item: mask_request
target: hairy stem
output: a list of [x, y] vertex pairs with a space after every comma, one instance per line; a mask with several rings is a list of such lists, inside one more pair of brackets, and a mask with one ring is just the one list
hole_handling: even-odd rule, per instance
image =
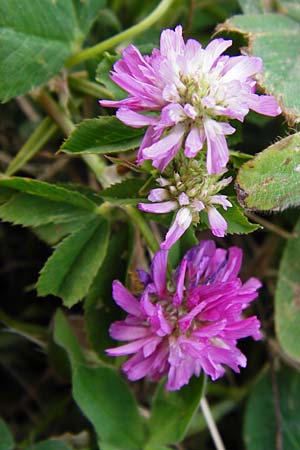
[[139, 23], [123, 31], [112, 37], [107, 39], [96, 45], [83, 50], [69, 58], [66, 64], [66, 68], [82, 62], [88, 59], [94, 58], [100, 54], [114, 47], [120, 43], [126, 40], [132, 39], [136, 35], [141, 33], [152, 26], [156, 22], [161, 18], [172, 4], [173, 0], [162, 0], [156, 8], [143, 20]]

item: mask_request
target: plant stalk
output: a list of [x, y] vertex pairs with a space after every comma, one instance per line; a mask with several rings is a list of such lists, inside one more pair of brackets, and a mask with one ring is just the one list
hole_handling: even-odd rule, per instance
[[98, 99], [101, 98], [112, 99], [114, 101], [115, 97], [112, 92], [111, 92], [99, 84], [88, 80], [71, 75], [68, 78], [70, 87], [77, 91], [81, 93], [86, 94]]
[[297, 234], [292, 232], [292, 233], [285, 230], [279, 226], [275, 224], [274, 224], [267, 220], [261, 217], [254, 213], [249, 212], [246, 211], [247, 218], [248, 217], [255, 222], [256, 222], [272, 232], [285, 239], [289, 239], [296, 238]]
[[210, 409], [209, 405], [205, 397], [203, 396], [200, 402], [200, 405], [202, 412], [207, 424], [209, 430], [216, 449], [217, 450], [226, 450], [221, 437], [218, 430]]
[[136, 208], [131, 205], [127, 205], [126, 204], [125, 209], [128, 215], [132, 220], [137, 225], [147, 244], [150, 250], [154, 253], [158, 251], [159, 249], [159, 245], [154, 236], [152, 231], [147, 223], [144, 219], [142, 215], [137, 208]]
[[[45, 110], [49, 115], [56, 123], [60, 128], [67, 138], [75, 129], [75, 124], [71, 121], [57, 103], [47, 92], [41, 91], [38, 96], [39, 101]], [[104, 172], [106, 168], [106, 164], [96, 155], [82, 155], [82, 158], [89, 167], [93, 172], [96, 178], [103, 186], [107, 186], [108, 180]]]
[[162, 17], [172, 4], [173, 0], [162, 0], [159, 4], [147, 17], [137, 24], [123, 31], [112, 37], [107, 39], [96, 45], [83, 50], [69, 58], [66, 63], [66, 67], [70, 67], [74, 65], [78, 64], [88, 59], [95, 58], [100, 54], [116, 46], [122, 42], [126, 40], [130, 40], [136, 35], [141, 33], [152, 26], [156, 22]]
[[14, 175], [17, 171], [23, 167], [42, 147], [46, 143], [53, 137], [58, 130], [58, 126], [53, 121], [50, 117], [47, 117], [42, 120], [29, 138], [24, 144], [11, 162], [7, 168], [5, 173], [10, 176]]

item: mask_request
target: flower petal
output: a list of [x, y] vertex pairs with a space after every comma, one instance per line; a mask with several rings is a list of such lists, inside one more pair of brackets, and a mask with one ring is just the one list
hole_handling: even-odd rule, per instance
[[188, 228], [192, 222], [192, 214], [190, 208], [184, 207], [179, 210], [171, 227], [167, 233], [165, 239], [161, 244], [161, 249], [168, 250], [184, 233]]
[[139, 203], [138, 206], [139, 209], [145, 212], [160, 214], [168, 213], [168, 212], [176, 210], [178, 207], [178, 203], [175, 201], [165, 201], [167, 202], [155, 203]]
[[141, 315], [141, 310], [140, 305], [138, 301], [123, 285], [120, 281], [116, 280], [113, 283], [113, 297], [117, 304], [125, 311], [135, 316], [140, 317]]
[[134, 128], [140, 128], [145, 126], [154, 125], [156, 124], [158, 120], [156, 117], [152, 117], [140, 114], [137, 113], [133, 111], [126, 107], [120, 107], [116, 113], [117, 118], [125, 124]]
[[210, 226], [211, 229], [213, 234], [218, 237], [224, 237], [225, 234], [227, 230], [227, 223], [225, 219], [223, 217], [217, 210], [217, 209], [213, 207], [209, 207], [208, 210], [208, 218]]
[[204, 130], [200, 129], [199, 126], [195, 125], [191, 127], [191, 130], [188, 135], [185, 142], [185, 149], [184, 154], [189, 158], [194, 158], [203, 147], [203, 146], [205, 139], [205, 135]]

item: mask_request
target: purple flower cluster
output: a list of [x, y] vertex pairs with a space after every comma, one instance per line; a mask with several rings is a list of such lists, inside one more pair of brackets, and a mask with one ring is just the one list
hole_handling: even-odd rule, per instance
[[240, 55], [232, 57], [221, 54], [232, 45], [232, 40], [214, 39], [204, 48], [194, 39], [183, 40], [181, 26], [177, 26], [175, 30], [167, 29], [162, 32], [160, 40], [160, 49], [154, 49], [151, 56], [143, 55], [132, 44], [123, 51], [123, 58], [115, 63], [111, 78], [130, 95], [121, 101], [102, 100], [101, 105], [109, 107], [118, 107], [117, 116], [124, 123], [132, 127], [148, 127], [138, 153], [138, 164], [148, 159], [162, 172], [183, 147], [186, 158], [194, 158], [206, 143], [207, 152], [206, 161], [208, 174], [223, 172], [229, 158], [226, 136], [232, 134], [235, 130], [227, 121], [231, 119], [242, 121], [250, 109], [268, 116], [276, 116], [282, 111], [273, 96], [255, 94], [256, 82], [253, 76], [262, 71], [262, 62], [260, 58]]
[[130, 380], [137, 380], [146, 376], [153, 380], [158, 380], [167, 375], [168, 379], [166, 389], [177, 390], [187, 383], [193, 375], [199, 376], [201, 369], [214, 380], [222, 376], [225, 371], [223, 364], [238, 372], [240, 367], [246, 367], [246, 358], [237, 347], [237, 340], [250, 336], [257, 340], [261, 338], [259, 320], [254, 316], [243, 318], [242, 313], [257, 296], [257, 289], [262, 285], [256, 278], [250, 278], [244, 285], [238, 277], [243, 252], [238, 248], [232, 247], [227, 251], [216, 247], [213, 241], [203, 241], [198, 245], [187, 252], [173, 275], [172, 283], [167, 283], [167, 264], [168, 252], [163, 250], [157, 252], [152, 262], [150, 274], [140, 270], [139, 276], [144, 288], [140, 296], [135, 297], [118, 281], [113, 282], [113, 296], [116, 302], [127, 314], [125, 320], [115, 322], [111, 325], [110, 334], [116, 340], [130, 342], [115, 348], [108, 349], [107, 353], [112, 356], [132, 355], [122, 367]]

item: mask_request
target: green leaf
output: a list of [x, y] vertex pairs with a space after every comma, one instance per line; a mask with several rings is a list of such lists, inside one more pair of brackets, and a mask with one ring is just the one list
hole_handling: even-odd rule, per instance
[[75, 190], [73, 185], [68, 188], [28, 178], [16, 177], [9, 177], [2, 175], [0, 178], [0, 187], [8, 188], [39, 197], [57, 202], [67, 203], [76, 207], [86, 209], [94, 212], [97, 205], [86, 196]]
[[149, 423], [149, 439], [146, 448], [147, 450], [155, 446], [179, 442], [183, 440], [192, 417], [199, 405], [203, 392], [205, 378], [202, 372], [200, 378], [193, 377], [188, 385], [183, 387], [180, 391], [169, 392], [165, 390], [164, 382], [160, 383], [157, 390], [152, 407]]
[[90, 368], [84, 365], [84, 357], [77, 340], [67, 320], [61, 311], [57, 311], [55, 318], [54, 329], [54, 336], [55, 342], [66, 350], [70, 358], [72, 365], [72, 374], [73, 396], [79, 407], [92, 424], [100, 438], [104, 448], [123, 450], [139, 450], [143, 447], [142, 443], [143, 439], [143, 423], [138, 411], [136, 403], [127, 385], [114, 370], [107, 368]]
[[244, 14], [256, 14], [263, 13], [264, 11], [264, 9], [263, 0], [238, 0], [238, 4], [239, 3], [242, 10], [243, 10]]
[[[219, 211], [226, 221], [228, 226], [227, 234], [248, 234], [252, 232], [262, 228], [260, 225], [249, 222], [247, 217], [244, 214], [243, 208], [241, 207], [233, 197], [227, 197], [233, 205], [225, 211], [223, 208], [219, 208]], [[199, 230], [210, 228], [208, 218], [207, 212], [200, 212], [200, 221], [198, 225]]]
[[31, 445], [24, 450], [71, 450], [71, 448], [62, 442], [58, 440], [53, 439], [49, 439], [49, 440], [42, 441]]
[[116, 305], [112, 297], [112, 283], [114, 279], [124, 280], [125, 275], [126, 265], [125, 261], [126, 251], [128, 246], [129, 232], [127, 227], [123, 224], [122, 228], [112, 235], [109, 242], [106, 256], [93, 282], [84, 304], [85, 318], [88, 338], [91, 344], [101, 359], [113, 364], [114, 359], [105, 354], [105, 349], [115, 346], [115, 341], [110, 338], [108, 330], [111, 323], [119, 318], [121, 314], [120, 308]]
[[97, 18], [97, 16], [100, 12], [101, 8], [105, 5], [105, 0], [72, 0], [73, 7], [74, 7], [77, 19], [77, 26], [80, 30], [76, 30], [80, 35], [80, 31], [84, 38], [88, 32]]
[[12, 435], [9, 429], [6, 425], [5, 423], [1, 418], [0, 420], [0, 450], [12, 450], [15, 446], [14, 440]]
[[135, 204], [146, 199], [144, 197], [140, 196], [139, 192], [143, 187], [145, 185], [145, 181], [141, 179], [137, 178], [132, 178], [124, 180], [120, 183], [115, 184], [103, 190], [99, 193], [101, 197], [105, 200], [107, 200], [112, 203], [122, 204], [126, 203]]
[[108, 223], [104, 220], [99, 218], [86, 223], [83, 227], [66, 238], [60, 243], [43, 268], [37, 283], [38, 295], [43, 296], [51, 294], [61, 297], [65, 305], [70, 307], [84, 297], [87, 293], [102, 263], [106, 253], [109, 235]]
[[[246, 410], [244, 432], [244, 437], [247, 450], [258, 450], [275, 449], [278, 430], [278, 416], [276, 419], [276, 411], [280, 410], [280, 424], [283, 443], [282, 450], [299, 450], [300, 434], [300, 411], [299, 407], [300, 385], [300, 374], [290, 369], [286, 368], [276, 373], [273, 378], [270, 375], [264, 376], [252, 390], [248, 402]], [[278, 391], [278, 399], [274, 399], [274, 391]]]
[[91, 153], [101, 154], [122, 152], [134, 149], [138, 147], [144, 134], [145, 130], [132, 128], [125, 125], [114, 116], [103, 116], [96, 119], [87, 119], [80, 123], [66, 140], [61, 147], [60, 150], [65, 152], [74, 154]]
[[61, 223], [50, 223], [38, 226], [33, 229], [33, 231], [38, 237], [40, 239], [47, 243], [48, 245], [53, 246], [57, 244], [61, 240], [69, 234], [73, 233], [79, 229], [87, 222], [91, 220], [92, 216], [87, 214], [80, 219], [75, 216], [67, 222]]
[[55, 223], [56, 224], [61, 224], [67, 222], [73, 221], [75, 216], [79, 224], [91, 218], [95, 215], [85, 209], [72, 206], [63, 202], [56, 202], [40, 197], [28, 194], [21, 193], [14, 196], [0, 207], [0, 217], [2, 220], [10, 222], [16, 225], [30, 226], [35, 227], [42, 225]]
[[143, 437], [143, 425], [134, 399], [125, 382], [116, 374], [114, 370], [107, 368], [97, 368], [97, 369], [81, 366], [74, 371], [73, 378], [73, 394], [75, 400], [83, 412], [91, 422], [103, 442], [116, 447], [121, 450], [139, 450], [144, 447], [142, 445]]
[[57, 310], [54, 321], [54, 341], [63, 348], [68, 354], [71, 363], [73, 367], [79, 364], [85, 364], [85, 358], [80, 346], [67, 319], [61, 310]]
[[47, 81], [57, 73], [63, 65], [65, 61], [78, 47], [82, 42], [92, 23], [97, 11], [104, 4], [103, 0], [89, 0], [85, 1], [75, 0], [22, 0], [22, 4], [17, 0], [4, 0], [0, 4], [0, 98], [5, 101], [14, 96], [22, 94]]
[[300, 339], [300, 329], [299, 325], [300, 319], [300, 220], [299, 218], [294, 230], [298, 237], [287, 241], [280, 265], [278, 279], [275, 296], [275, 321], [276, 333], [280, 344], [285, 352], [293, 359], [300, 361], [300, 349], [298, 344]]
[[228, 225], [227, 234], [248, 234], [252, 232], [262, 228], [260, 225], [249, 222], [247, 218], [244, 214], [243, 210], [240, 206], [234, 199], [230, 197], [229, 199], [232, 204], [232, 207], [228, 208], [226, 211], [224, 210], [221, 211], [222, 216], [224, 217]]
[[300, 178], [299, 174], [300, 170], [300, 133], [296, 133], [281, 140], [266, 149], [250, 161], [246, 163], [240, 168], [236, 181], [236, 188], [239, 202], [245, 207], [249, 209], [263, 211], [274, 211], [283, 210], [292, 206], [296, 206], [300, 204]]
[[297, 21], [300, 22], [300, 5], [298, 0], [280, 0], [281, 11], [285, 14]]
[[259, 75], [259, 84], [264, 88], [266, 92], [274, 95], [282, 101], [284, 112], [290, 122], [294, 122], [300, 114], [300, 96], [294, 94], [298, 91], [300, 80], [298, 59], [300, 43], [300, 24], [286, 16], [278, 14], [250, 14], [235, 16], [228, 20], [219, 30], [228, 32], [237, 32], [245, 35], [250, 43], [246, 53], [263, 58], [264, 68], [263, 73]]

